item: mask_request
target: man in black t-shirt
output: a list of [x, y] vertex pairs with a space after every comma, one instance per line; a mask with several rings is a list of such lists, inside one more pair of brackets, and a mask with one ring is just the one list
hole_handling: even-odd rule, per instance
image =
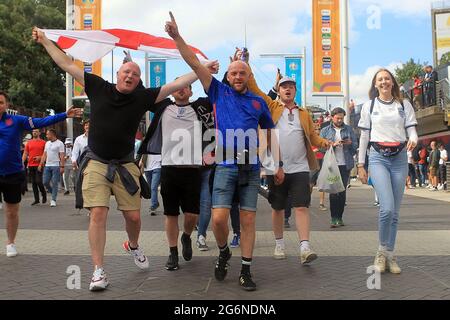
[[[145, 89], [139, 86], [141, 72], [138, 65], [133, 62], [128, 62], [122, 65], [117, 73], [117, 84], [112, 84], [97, 76], [83, 72], [76, 64], [38, 29], [34, 27], [33, 34], [33, 39], [42, 45], [60, 68], [67, 72], [84, 87], [91, 104], [90, 127], [88, 146], [90, 150], [87, 154], [88, 161], [83, 174], [82, 190], [84, 203], [84, 207], [90, 210], [89, 241], [95, 270], [90, 285], [90, 290], [94, 291], [106, 289], [108, 283], [103, 267], [104, 250], [106, 239], [106, 219], [109, 209], [109, 199], [112, 192], [115, 196], [118, 204], [118, 209], [122, 211], [126, 222], [126, 228], [129, 240], [124, 242], [123, 248], [134, 257], [135, 264], [142, 269], [147, 269], [149, 264], [147, 259], [138, 245], [141, 222], [140, 217], [139, 168], [133, 163], [134, 139], [139, 124], [146, 111], [155, 111], [155, 104], [161, 101], [174, 92], [194, 82], [197, 78], [194, 73], [187, 74], [170, 83], [158, 88]], [[211, 61], [210, 66], [215, 63]]]

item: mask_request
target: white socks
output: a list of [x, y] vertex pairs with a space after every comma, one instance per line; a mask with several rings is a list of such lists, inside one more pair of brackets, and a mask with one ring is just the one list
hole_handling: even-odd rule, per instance
[[284, 238], [280, 238], [282, 239], [275, 239], [276, 243], [276, 246], [281, 248], [284, 249], [285, 247], [285, 245]]
[[306, 250], [310, 250], [310, 244], [309, 240], [304, 240], [300, 242], [300, 249], [301, 251]]

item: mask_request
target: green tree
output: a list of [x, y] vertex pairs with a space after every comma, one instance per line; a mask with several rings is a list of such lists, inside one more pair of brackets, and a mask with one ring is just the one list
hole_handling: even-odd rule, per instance
[[394, 74], [396, 78], [399, 83], [405, 83], [410, 80], [412, 79], [412, 78], [415, 74], [420, 75], [424, 74], [423, 73], [423, 67], [428, 64], [426, 62], [422, 64], [421, 65], [420, 61], [415, 62], [413, 58], [412, 58], [405, 63], [403, 63], [401, 67], [397, 67], [395, 70], [395, 74]]
[[47, 0], [0, 0], [0, 88], [10, 94], [13, 104], [40, 111], [45, 111], [52, 108], [57, 112], [63, 111], [65, 107], [65, 74], [54, 63], [42, 47], [32, 41], [31, 32], [33, 27], [60, 29], [65, 28], [65, 1]]
[[439, 62], [439, 66], [441, 66], [448, 65], [450, 62], [450, 52], [448, 52], [443, 55], [442, 56]]

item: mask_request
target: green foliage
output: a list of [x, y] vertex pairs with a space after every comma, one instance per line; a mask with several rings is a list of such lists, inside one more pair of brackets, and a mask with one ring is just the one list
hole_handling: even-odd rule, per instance
[[428, 63], [427, 62], [423, 63], [420, 63], [420, 61], [415, 62], [413, 58], [410, 59], [410, 60], [405, 63], [403, 63], [401, 67], [396, 68], [394, 74], [396, 78], [399, 83], [404, 83], [412, 79], [412, 78], [415, 74], [419, 75], [419, 76], [424, 74], [423, 69]]
[[450, 52], [448, 52], [443, 55], [442, 56], [439, 62], [439, 66], [442, 66], [450, 64]]
[[12, 104], [40, 111], [53, 108], [56, 112], [65, 111], [65, 74], [54, 63], [43, 48], [32, 41], [31, 34], [33, 27], [61, 29], [65, 29], [65, 1], [57, 0], [0, 0], [0, 89], [7, 91], [11, 95]]

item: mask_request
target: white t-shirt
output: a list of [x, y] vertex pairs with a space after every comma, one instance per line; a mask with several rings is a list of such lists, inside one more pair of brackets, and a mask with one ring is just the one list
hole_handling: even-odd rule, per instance
[[47, 154], [46, 162], [46, 166], [49, 167], [60, 166], [60, 153], [66, 154], [65, 153], [65, 147], [63, 143], [59, 140], [54, 140], [56, 141], [47, 141], [45, 146], [45, 150], [44, 150]]
[[406, 100], [403, 101], [404, 106], [404, 110], [400, 103], [396, 101], [390, 102], [381, 101], [378, 97], [375, 101], [372, 114], [370, 115], [371, 100], [367, 101], [363, 106], [361, 112], [361, 117], [358, 126], [364, 130], [371, 130], [370, 138], [370, 142], [407, 142], [406, 131], [407, 128], [417, 125], [417, 122], [414, 110], [410, 102]]
[[147, 159], [145, 166], [144, 171], [150, 171], [161, 168], [161, 155], [157, 154], [159, 155], [148, 154]]
[[68, 167], [72, 167], [72, 159], [71, 161], [72, 153], [72, 147], [66, 147], [65, 150], [65, 156], [68, 157], [65, 161], [65, 166]]
[[442, 149], [444, 150], [440, 150], [440, 156], [441, 158], [439, 162], [440, 165], [444, 165], [446, 161], [447, 160], [444, 160], [446, 157], [448, 162], [448, 154], [446, 149]]
[[162, 117], [162, 166], [185, 165], [195, 165], [202, 166], [202, 130], [201, 123], [198, 119], [197, 115], [194, 110], [190, 105], [186, 106], [178, 106], [174, 104], [166, 108]]
[[303, 172], [309, 172], [310, 170], [307, 158], [307, 152], [305, 144], [305, 138], [304, 131], [301, 125], [298, 108], [293, 109], [291, 119], [289, 119], [289, 109], [285, 108], [276, 126], [279, 131], [279, 137], [281, 153], [281, 157], [283, 162], [283, 168], [284, 172], [289, 174]]
[[[343, 145], [339, 145], [335, 147], [335, 154], [338, 166], [342, 166], [346, 165], [344, 151], [344, 147]], [[342, 128], [338, 128], [334, 127], [335, 131], [336, 131], [335, 140], [335, 141], [339, 141], [342, 140], [341, 133]]]

